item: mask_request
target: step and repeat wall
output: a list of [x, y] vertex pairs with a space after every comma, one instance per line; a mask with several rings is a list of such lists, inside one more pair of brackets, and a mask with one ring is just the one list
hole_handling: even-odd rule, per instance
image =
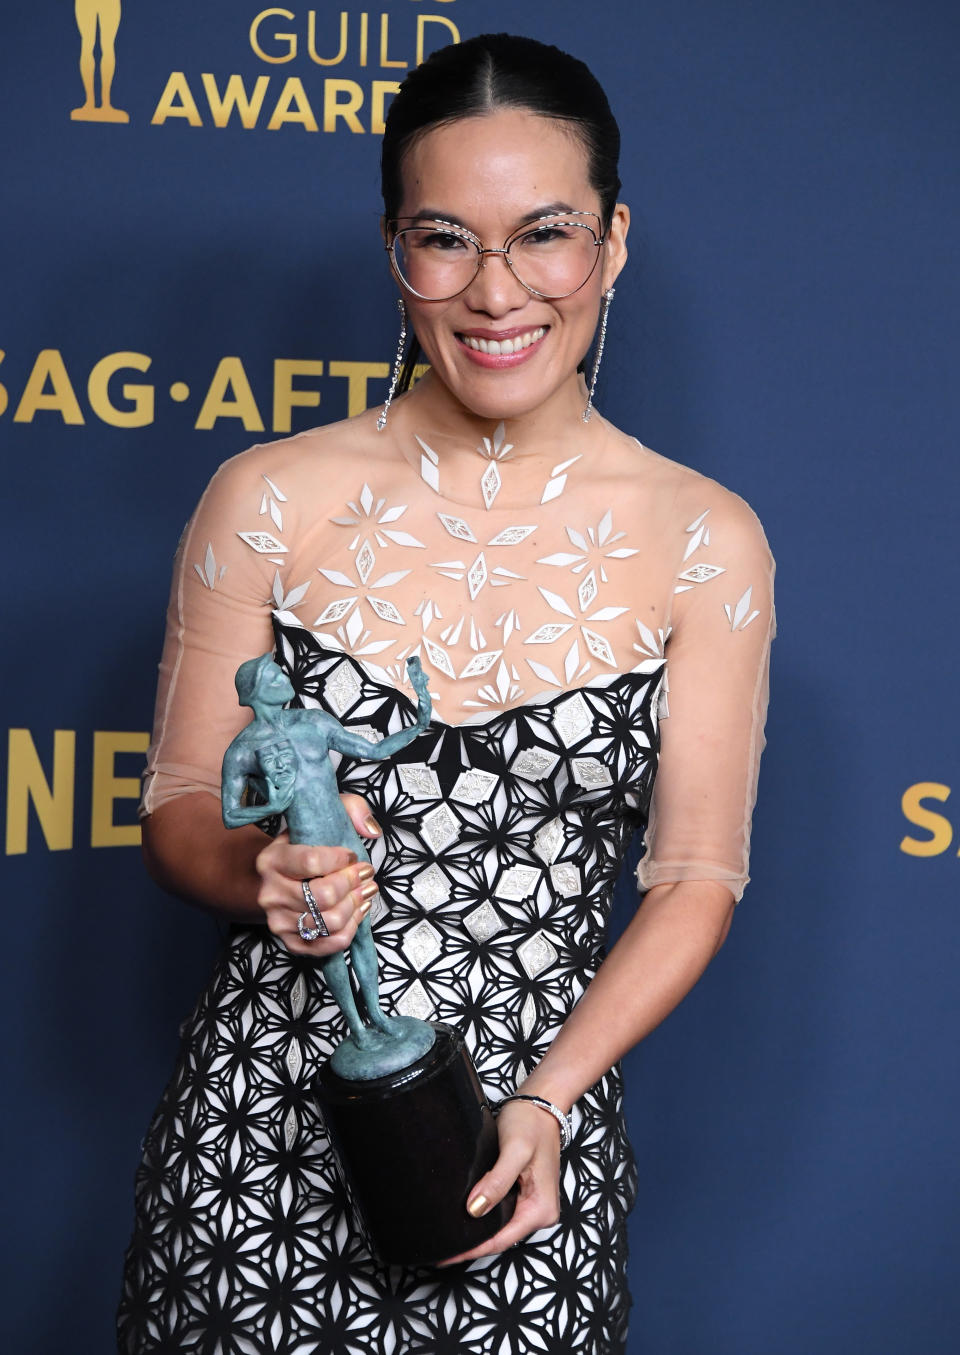
[[[754, 504], [777, 556], [780, 624], [751, 883], [724, 951], [684, 1006], [627, 1061], [630, 1121], [642, 1179], [631, 1231], [632, 1355], [893, 1355], [955, 1351], [958, 1327], [957, 964], [960, 957], [960, 731], [956, 695], [957, 426], [958, 15], [949, 3], [662, 0], [529, 0], [395, 0], [302, 7], [187, 0], [43, 0], [4, 9], [0, 133], [4, 207], [0, 259], [0, 422], [6, 531], [4, 833], [5, 1350], [43, 1354], [108, 1350], [140, 1139], [174, 1056], [178, 1029], [219, 945], [217, 923], [159, 892], [142, 870], [136, 813], [173, 547], [194, 503], [217, 464], [246, 445], [350, 414], [384, 398], [396, 309], [378, 229], [378, 153], [385, 109], [405, 72], [438, 46], [484, 31], [520, 31], [580, 54], [605, 84], [624, 131], [623, 194], [634, 210], [631, 263], [618, 285], [598, 403], [612, 420], [651, 446], [726, 483]], [[637, 904], [628, 875], [618, 888], [615, 929]]]

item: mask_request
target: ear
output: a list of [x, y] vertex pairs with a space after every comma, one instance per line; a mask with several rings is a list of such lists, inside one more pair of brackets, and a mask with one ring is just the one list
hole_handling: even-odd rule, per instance
[[613, 285], [625, 265], [628, 255], [626, 240], [630, 223], [630, 209], [623, 203], [617, 203], [613, 211], [606, 235], [602, 271], [602, 286], [604, 291]]

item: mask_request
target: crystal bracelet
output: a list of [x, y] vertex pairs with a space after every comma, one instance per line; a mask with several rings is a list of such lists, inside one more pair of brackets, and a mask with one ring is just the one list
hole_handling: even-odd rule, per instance
[[501, 1107], [512, 1101], [524, 1101], [529, 1102], [548, 1112], [558, 1123], [560, 1130], [561, 1142], [560, 1146], [562, 1151], [566, 1150], [572, 1141], [573, 1131], [572, 1119], [570, 1115], [565, 1114], [560, 1108], [545, 1098], [536, 1095], [516, 1093], [503, 1099], [500, 1103]]

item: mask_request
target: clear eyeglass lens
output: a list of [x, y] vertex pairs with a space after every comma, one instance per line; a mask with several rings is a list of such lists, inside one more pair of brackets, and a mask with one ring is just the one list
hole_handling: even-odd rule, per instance
[[[543, 296], [556, 299], [572, 294], [588, 280], [599, 258], [599, 239], [592, 225], [575, 217], [558, 217], [543, 220], [512, 238], [507, 249], [510, 265], [517, 279], [530, 290]], [[427, 300], [443, 300], [453, 297], [470, 285], [481, 264], [481, 248], [472, 237], [439, 225], [405, 228], [396, 233], [392, 246], [395, 263], [401, 278], [412, 292]]]

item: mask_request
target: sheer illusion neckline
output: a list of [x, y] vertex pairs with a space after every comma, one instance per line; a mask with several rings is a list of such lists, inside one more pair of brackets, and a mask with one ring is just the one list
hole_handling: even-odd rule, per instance
[[575, 480], [590, 464], [590, 455], [584, 450], [570, 449], [569, 455], [525, 454], [510, 441], [505, 424], [501, 422], [490, 435], [478, 438], [474, 447], [458, 435], [412, 428], [398, 435], [396, 442], [398, 454], [436, 501], [494, 514], [536, 511], [562, 494], [572, 476]]

